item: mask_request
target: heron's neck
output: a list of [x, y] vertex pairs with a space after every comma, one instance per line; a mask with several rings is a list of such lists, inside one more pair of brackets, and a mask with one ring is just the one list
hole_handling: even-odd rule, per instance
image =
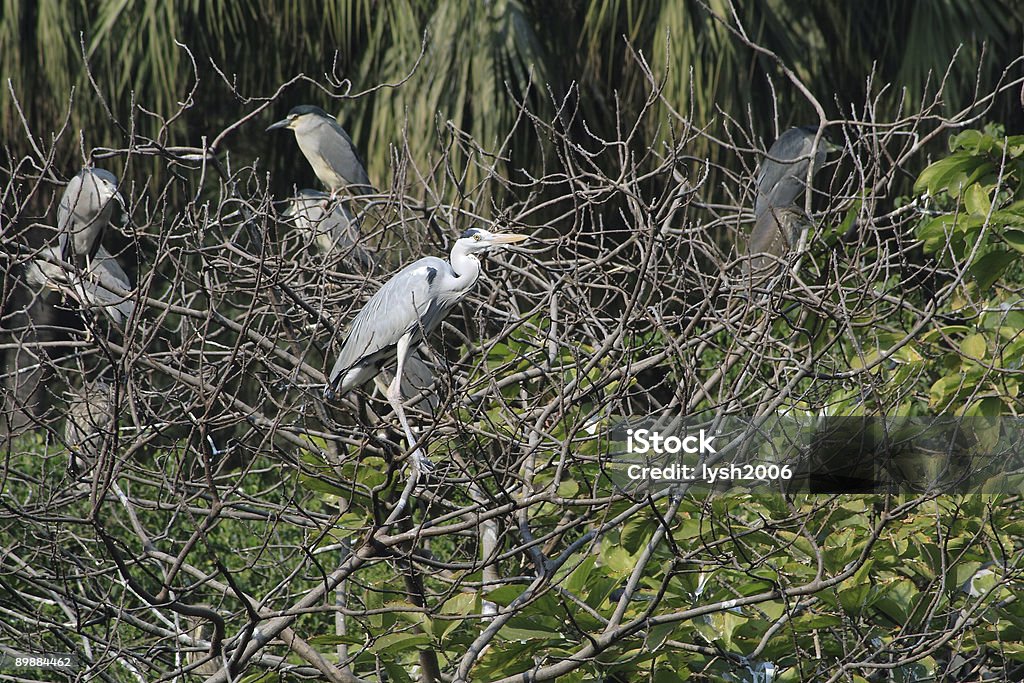
[[453, 249], [450, 256], [450, 264], [455, 275], [458, 288], [460, 291], [468, 289], [473, 286], [480, 274], [480, 262], [477, 256], [468, 253], [461, 249], [457, 244]]

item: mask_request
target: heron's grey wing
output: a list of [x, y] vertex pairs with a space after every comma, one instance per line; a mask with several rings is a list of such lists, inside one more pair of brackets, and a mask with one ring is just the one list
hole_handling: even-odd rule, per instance
[[67, 283], [67, 274], [63, 268], [52, 261], [61, 260], [61, 247], [55, 248], [51, 247], [40, 250], [37, 258], [25, 266], [26, 279], [31, 284], [37, 287], [44, 287], [56, 290], [61, 289], [63, 285]]
[[752, 272], [767, 268], [777, 261], [766, 255], [782, 257], [791, 249], [797, 246], [803, 228], [806, 223], [806, 216], [799, 208], [791, 206], [782, 208], [770, 208], [758, 216], [748, 242], [747, 254], [752, 257], [747, 264], [747, 269]]
[[369, 271], [375, 266], [375, 260], [371, 254], [360, 245], [361, 237], [358, 220], [344, 203], [338, 203], [330, 213], [324, 212], [324, 202], [330, 201], [328, 194], [319, 192], [305, 191], [306, 195], [294, 198], [283, 215], [307, 235], [307, 239], [313, 241], [322, 254], [329, 254], [336, 249], [341, 250], [348, 260], [357, 265], [360, 270]]
[[285, 217], [290, 220], [295, 227], [305, 234], [306, 240], [311, 241], [323, 252], [329, 251], [330, 243], [330, 227], [328, 223], [329, 217], [324, 210], [323, 205], [328, 199], [329, 195], [325, 193], [317, 193], [300, 196], [293, 199], [284, 213]]
[[812, 148], [814, 151], [814, 164], [813, 175], [817, 174], [823, 166], [827, 151], [824, 144], [819, 144], [817, 148], [813, 148], [816, 131], [799, 128], [793, 128], [786, 131], [771, 147], [759, 174], [757, 184], [757, 196], [755, 202], [755, 214], [759, 216], [770, 207], [786, 207], [795, 203], [805, 189]]
[[80, 173], [72, 177], [65, 188], [58, 206], [57, 221], [58, 230], [60, 234], [59, 239], [60, 252], [64, 260], [69, 260], [75, 247], [74, 237], [76, 232], [75, 217], [74, 209], [82, 191], [82, 174]]
[[372, 194], [376, 192], [371, 183], [364, 162], [351, 138], [341, 125], [335, 120], [323, 121], [332, 128], [338, 135], [325, 135], [317, 136], [322, 153], [326, 158], [338, 160], [341, 165], [339, 169], [350, 185], [354, 185], [353, 191], [359, 194]]
[[116, 259], [100, 246], [89, 270], [88, 277], [83, 283], [84, 294], [89, 304], [103, 309], [111, 319], [120, 325], [129, 318], [134, 310], [134, 302], [127, 295], [132, 289], [131, 281]]
[[435, 282], [448, 266], [446, 262], [436, 257], [426, 257], [411, 264], [400, 271], [382, 286], [359, 312], [353, 320], [329, 378], [329, 385], [333, 387], [341, 376], [356, 365], [371, 359], [380, 360], [386, 358], [402, 336], [422, 325], [428, 333], [432, 328], [427, 326], [434, 316], [431, 310], [432, 305], [436, 307]]

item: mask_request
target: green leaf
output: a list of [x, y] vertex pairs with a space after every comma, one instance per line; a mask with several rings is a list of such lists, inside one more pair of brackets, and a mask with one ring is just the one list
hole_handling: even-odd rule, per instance
[[1020, 252], [1024, 252], [1024, 231], [1012, 229], [1007, 229], [1002, 234], [1004, 239], [1010, 247]]
[[[914, 187], [914, 191], [919, 194], [925, 191], [934, 196], [943, 190], [949, 191], [954, 179], [961, 176], [965, 178], [969, 172], [976, 170], [982, 161], [976, 157], [962, 152], [957, 152], [928, 166], [920, 175]], [[960, 187], [956, 187], [952, 194], [959, 194]]]
[[504, 607], [510, 604], [523, 593], [523, 588], [518, 586], [509, 585], [500, 587], [488, 592], [484, 597], [489, 601]]
[[966, 337], [961, 343], [960, 350], [963, 355], [972, 360], [980, 360], [986, 357], [987, 346], [987, 342], [984, 336], [980, 334], [973, 334]]
[[971, 273], [981, 290], [989, 290], [1002, 275], [1008, 266], [1016, 261], [1018, 257], [1011, 251], [992, 251], [979, 258], [970, 268]]
[[421, 648], [430, 644], [431, 640], [427, 634], [421, 633], [391, 633], [378, 638], [372, 645], [370, 649], [377, 654]]
[[563, 638], [561, 634], [555, 631], [544, 630], [537, 628], [527, 628], [511, 626], [505, 626], [500, 630], [499, 635], [503, 640], [531, 642], [539, 645], [544, 642], [561, 641]]
[[657, 651], [664, 643], [677, 629], [677, 625], [672, 623], [658, 625], [651, 628], [647, 635], [646, 642], [647, 648], [651, 651]]
[[460, 593], [454, 596], [445, 602], [441, 609], [441, 614], [450, 615], [467, 615], [479, 611], [480, 598], [478, 593], [474, 592], [472, 593]]
[[398, 683], [411, 683], [412, 679], [406, 671], [404, 667], [393, 661], [389, 660], [383, 660], [383, 665], [388, 674], [389, 680]]
[[981, 131], [975, 130], [965, 130], [958, 134], [953, 135], [949, 138], [948, 145], [950, 152], [955, 152], [961, 149], [975, 153], [979, 152], [984, 135]]
[[300, 475], [299, 481], [301, 486], [309, 490], [341, 497], [345, 497], [351, 494], [351, 490], [347, 490], [324, 480], [306, 475]]
[[979, 184], [974, 184], [967, 188], [964, 194], [964, 203], [967, 210], [972, 214], [978, 216], [987, 216], [991, 210], [991, 201], [985, 188]]
[[590, 577], [595, 565], [596, 559], [594, 555], [588, 555], [571, 573], [565, 583], [566, 590], [576, 595], [580, 595], [588, 584]]
[[637, 553], [650, 537], [653, 532], [654, 526], [654, 522], [645, 515], [638, 514], [627, 520], [622, 529], [620, 536], [622, 544], [626, 551], [632, 554]]

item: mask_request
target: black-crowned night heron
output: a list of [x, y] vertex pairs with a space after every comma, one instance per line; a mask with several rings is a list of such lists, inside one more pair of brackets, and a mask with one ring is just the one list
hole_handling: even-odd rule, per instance
[[824, 164], [827, 153], [834, 148], [823, 135], [819, 140], [817, 147], [813, 146], [819, 130], [815, 127], [806, 126], [786, 130], [770, 148], [758, 174], [755, 204], [755, 214], [763, 213], [770, 207], [785, 207], [794, 204], [803, 193], [808, 181], [808, 171], [813, 159], [812, 177], [820, 171]]
[[86, 258], [92, 258], [100, 245], [103, 234], [110, 222], [115, 203], [123, 204], [123, 199], [117, 189], [117, 178], [107, 170], [95, 168], [87, 168], [82, 170], [69, 181], [58, 207], [59, 246], [63, 259], [81, 266]]
[[61, 257], [61, 249], [52, 247], [42, 249], [34, 260], [26, 266], [26, 279], [34, 286], [59, 292], [74, 299], [84, 308], [99, 308], [118, 325], [123, 325], [134, 310], [134, 303], [129, 297], [132, 286], [130, 280], [115, 258], [100, 245], [84, 271], [77, 271]]
[[755, 224], [748, 239], [747, 254], [753, 257], [748, 267], [752, 270], [761, 269], [774, 260], [760, 255], [782, 256], [797, 245], [801, 234], [808, 221], [798, 200], [803, 195], [808, 183], [808, 173], [813, 177], [824, 166], [827, 153], [835, 148], [823, 135], [815, 146], [818, 128], [809, 126], [786, 130], [770, 148], [758, 174], [755, 204]]
[[[219, 643], [215, 646], [216, 652], [212, 652], [194, 647], [188, 651], [186, 658], [190, 673], [196, 676], [207, 677], [217, 674], [223, 667], [223, 658], [220, 653]], [[215, 627], [211, 622], [192, 616], [189, 620], [189, 627], [188, 635], [195, 641], [212, 641], [215, 634]], [[208, 609], [206, 605], [200, 606]]]
[[319, 107], [308, 105], [301, 105], [292, 109], [286, 118], [269, 126], [266, 131], [286, 128], [293, 131], [299, 148], [311, 165], [316, 175], [333, 194], [347, 187], [355, 194], [371, 194], [375, 192], [371, 184], [364, 164], [350, 137], [335, 118]]
[[[401, 395], [401, 383], [408, 354], [428, 335], [437, 328], [452, 308], [467, 296], [479, 277], [481, 267], [479, 257], [484, 252], [526, 240], [528, 236], [513, 234], [495, 234], [483, 229], [470, 228], [454, 244], [448, 261], [433, 256], [420, 259], [402, 269], [381, 287], [354, 318], [325, 388], [325, 397], [329, 399], [348, 392], [375, 378], [384, 366], [398, 358], [395, 376], [388, 389], [387, 396], [398, 416], [411, 448], [415, 441], [404, 412]], [[413, 454], [421, 468], [429, 465], [417, 448]]]
[[326, 193], [310, 189], [303, 189], [291, 200], [283, 213], [284, 217], [314, 243], [322, 254], [327, 255], [338, 252], [362, 270], [369, 270], [375, 264], [372, 256], [359, 244], [361, 237], [358, 222], [353, 214], [343, 203], [333, 199]]
[[98, 380], [88, 384], [79, 391], [71, 391], [64, 426], [64, 442], [70, 453], [68, 467], [70, 472], [77, 475], [91, 468], [99, 458], [105, 442], [110, 443], [115, 431], [114, 394], [111, 386]]

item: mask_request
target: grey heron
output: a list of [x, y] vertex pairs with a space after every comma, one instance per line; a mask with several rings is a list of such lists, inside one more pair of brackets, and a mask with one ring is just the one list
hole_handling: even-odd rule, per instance
[[[303, 189], [291, 200], [283, 213], [284, 217], [313, 241], [324, 255], [329, 255], [336, 251], [344, 255], [350, 264], [365, 272], [371, 271], [376, 265], [374, 257], [359, 244], [361, 237], [357, 220], [343, 203], [331, 198], [327, 193], [310, 189]], [[402, 394], [404, 399], [408, 400], [422, 395], [425, 399], [423, 405], [431, 414], [439, 406], [438, 396], [432, 391], [434, 375], [430, 365], [424, 360], [417, 349], [412, 351], [407, 359], [402, 384]], [[394, 375], [386, 369], [376, 379], [383, 394]]]
[[266, 130], [289, 129], [293, 131], [300, 150], [311, 165], [318, 179], [334, 194], [348, 186], [355, 194], [371, 194], [375, 192], [370, 182], [365, 165], [348, 134], [335, 118], [319, 107], [308, 105], [301, 105], [292, 109], [286, 118], [269, 126]]
[[[395, 375], [386, 392], [404, 430], [410, 448], [414, 448], [416, 440], [409, 426], [402, 403], [401, 382], [409, 353], [433, 331], [456, 304], [466, 297], [479, 277], [481, 267], [479, 255], [489, 250], [517, 243], [529, 239], [526, 235], [493, 233], [480, 228], [469, 228], [454, 244], [448, 261], [435, 257], [425, 257], [403, 268], [380, 288], [354, 318], [330, 375], [324, 394], [328, 400], [346, 393], [376, 377], [385, 365], [397, 359]], [[416, 464], [425, 469], [430, 466], [426, 458], [416, 449], [413, 453]]]
[[111, 386], [98, 380], [88, 384], [80, 390], [71, 394], [64, 425], [64, 441], [70, 453], [68, 468], [72, 474], [79, 474], [93, 465], [97, 461], [103, 447], [104, 441], [112, 437], [115, 424], [114, 403], [114, 395]]
[[33, 285], [65, 294], [76, 300], [83, 308], [99, 308], [118, 325], [122, 325], [131, 315], [134, 310], [134, 302], [126, 295], [132, 288], [130, 279], [114, 257], [100, 245], [84, 272], [75, 272], [73, 266], [62, 259], [61, 248], [43, 248], [27, 267], [26, 278]]
[[117, 189], [117, 177], [105, 169], [87, 168], [82, 170], [69, 181], [58, 207], [58, 218], [59, 242], [62, 258], [81, 266], [86, 258], [93, 259], [101, 242], [103, 234], [110, 222], [115, 202], [123, 205], [123, 199]]
[[357, 219], [344, 204], [331, 198], [330, 194], [310, 189], [302, 189], [288, 204], [283, 215], [315, 243], [322, 254], [328, 255], [336, 250], [345, 255], [362, 269], [367, 270], [373, 267], [374, 261], [370, 254], [359, 244], [361, 236]]

